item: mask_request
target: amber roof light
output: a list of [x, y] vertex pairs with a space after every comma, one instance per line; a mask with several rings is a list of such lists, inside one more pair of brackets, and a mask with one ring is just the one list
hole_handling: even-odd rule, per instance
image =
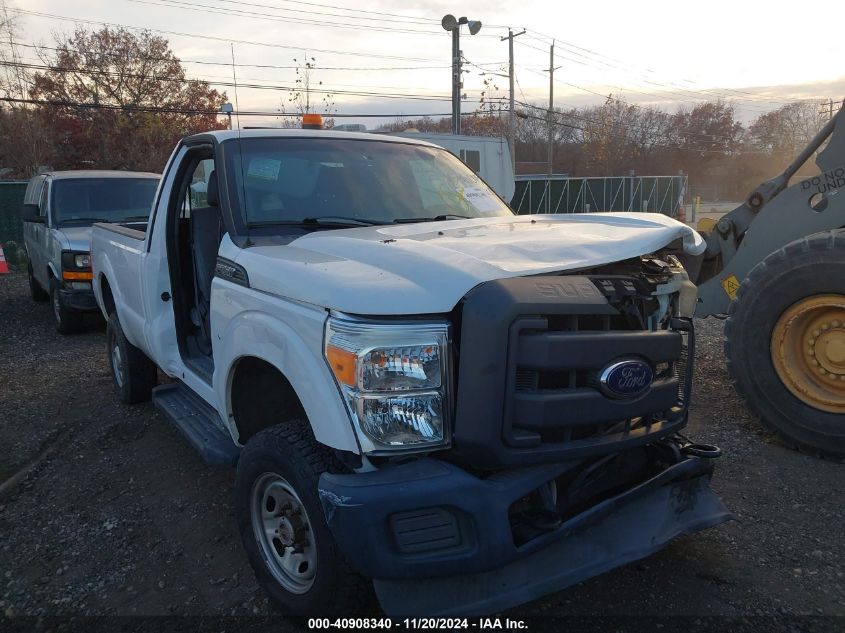
[[323, 129], [323, 122], [321, 114], [307, 113], [302, 115], [302, 129]]

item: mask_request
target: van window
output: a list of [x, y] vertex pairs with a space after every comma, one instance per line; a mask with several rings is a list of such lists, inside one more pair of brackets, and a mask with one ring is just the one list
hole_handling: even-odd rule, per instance
[[54, 180], [51, 189], [51, 211], [54, 222], [59, 225], [67, 223], [82, 225], [89, 225], [95, 222], [119, 222], [129, 220], [148, 220], [153, 200], [158, 184], [158, 178], [112, 178], [71, 178]]
[[46, 180], [46, 176], [36, 176], [29, 181], [25, 192], [24, 203], [29, 204], [38, 204], [42, 194], [42, 188]]
[[460, 149], [460, 157], [462, 161], [476, 173], [480, 173], [481, 167], [480, 151], [476, 150], [472, 150]]
[[39, 203], [38, 202], [39, 210], [38, 214], [40, 217], [44, 217], [47, 215], [48, 207], [48, 192], [49, 188], [46, 179], [42, 186], [41, 191], [41, 195]]

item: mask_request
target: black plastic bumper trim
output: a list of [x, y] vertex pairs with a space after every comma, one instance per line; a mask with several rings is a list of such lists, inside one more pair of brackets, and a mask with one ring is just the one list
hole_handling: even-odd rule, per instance
[[649, 488], [634, 500], [614, 499], [612, 512], [579, 521], [577, 517], [560, 528], [566, 535], [544, 547], [494, 570], [478, 573], [454, 575], [445, 578], [375, 579], [374, 585], [381, 606], [389, 616], [475, 616], [496, 613], [565, 588], [656, 552], [677, 536], [691, 534], [734, 518], [709, 486], [709, 474], [701, 475]]
[[[557, 529], [517, 547], [507, 511], [514, 502], [549, 481], [578, 466], [578, 462], [551, 464], [501, 472], [486, 479], [479, 478], [450, 463], [430, 458], [366, 473], [321, 475], [318, 488], [328, 526], [345, 557], [357, 572], [371, 578], [395, 578], [448, 577], [457, 574], [481, 573], [506, 566], [550, 545], [606, 521], [615, 522], [614, 516], [630, 505], [638, 509], [633, 513], [654, 514], [652, 532], [659, 532], [659, 525], [672, 518], [672, 504], [641, 505], [641, 500], [653, 491], [687, 479], [704, 478], [704, 489], [713, 467], [713, 460], [691, 457], [669, 467], [647, 480], [570, 518]], [[440, 510], [458, 519], [448, 531], [455, 536], [450, 548], [416, 553], [403, 550], [402, 538], [396, 535], [391, 517], [425, 511], [434, 516]], [[616, 543], [603, 555], [608, 556], [623, 546], [631, 531], [621, 522]], [[698, 504], [694, 493], [685, 502], [692, 510]]]
[[99, 310], [93, 291], [94, 290], [77, 290], [59, 289], [59, 297], [63, 306], [71, 310], [81, 312], [90, 312]]

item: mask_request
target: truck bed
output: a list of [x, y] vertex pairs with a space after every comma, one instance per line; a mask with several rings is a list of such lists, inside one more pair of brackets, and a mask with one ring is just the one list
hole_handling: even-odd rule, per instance
[[135, 221], [124, 223], [95, 223], [94, 227], [105, 230], [123, 235], [130, 238], [143, 241], [146, 236], [148, 222], [144, 221]]

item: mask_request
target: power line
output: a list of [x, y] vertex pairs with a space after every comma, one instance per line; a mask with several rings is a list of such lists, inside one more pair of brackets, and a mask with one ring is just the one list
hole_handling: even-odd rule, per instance
[[[295, 0], [279, 0], [287, 4], [293, 4], [297, 7], [306, 6], [314, 6], [314, 7], [335, 9], [345, 11], [373, 15], [382, 18], [386, 17], [399, 18], [406, 20], [418, 20], [422, 22], [431, 22], [439, 24], [438, 20], [417, 17], [413, 16], [383, 12], [344, 7], [319, 3]], [[252, 6], [259, 6], [273, 9], [273, 5], [259, 5], [254, 3], [225, 0], [217, 0], [220, 2], [226, 2], [234, 4], [244, 4]], [[278, 7], [274, 7], [280, 10], [288, 10]], [[355, 16], [347, 16], [352, 18]]]
[[[156, 106], [122, 106], [98, 103], [87, 103], [59, 100], [28, 99], [5, 97], [0, 97], [1, 102], [79, 109], [102, 110], [130, 112], [141, 112], [166, 114], [209, 115], [222, 116], [226, 114], [216, 110], [208, 110], [192, 108], [172, 108]], [[448, 117], [451, 113], [331, 113], [325, 118], [397, 118], [401, 120], [409, 120], [414, 117], [422, 118], [429, 117]], [[298, 117], [301, 113], [283, 113], [276, 111], [241, 111], [240, 115], [254, 117], [271, 117], [275, 118]], [[475, 116], [473, 112], [464, 112], [461, 116]], [[233, 111], [232, 115], [239, 114]]]
[[22, 14], [62, 21], [106, 26], [133, 30], [159, 33], [181, 37], [185, 37], [203, 40], [209, 40], [246, 45], [298, 51], [298, 52], [307, 51], [316, 53], [331, 54], [403, 61], [426, 62], [437, 62], [441, 60], [429, 58], [408, 57], [359, 52], [316, 48], [312, 46], [294, 45], [289, 45], [251, 40], [245, 40], [207, 34], [206, 35], [122, 24], [82, 18], [64, 16], [12, 7], [7, 10]]
[[[154, 75], [143, 75], [103, 70], [71, 68], [41, 64], [6, 62], [0, 61], [0, 66], [65, 73], [77, 73], [90, 76], [102, 76], [184, 83], [204, 83], [217, 86], [235, 87], [234, 83], [230, 81], [209, 80], [202, 78], [170, 77], [158, 77]], [[451, 97], [443, 96], [407, 93], [392, 93], [365, 91], [337, 90], [323, 86], [318, 88], [311, 88], [310, 92], [317, 94], [359, 96], [375, 98], [402, 99], [425, 101], [450, 101]], [[247, 84], [240, 81], [236, 86], [243, 89], [250, 89], [280, 91], [291, 91], [300, 90], [294, 85], [287, 85]]]
[[[185, 115], [222, 116], [222, 112], [215, 110], [153, 106], [122, 106], [98, 103], [85, 103], [57, 100], [26, 99], [6, 97], [0, 97], [1, 102], [76, 109], [117, 111], [127, 113], [139, 112], [161, 114], [181, 114]], [[414, 118], [448, 117], [451, 113], [425, 113], [419, 114], [397, 113], [332, 113], [326, 118], [394, 118], [409, 122]], [[724, 155], [725, 151], [656, 143], [652, 143], [648, 146], [700, 153], [716, 153]], [[297, 117], [300, 113], [286, 113], [262, 111], [242, 111], [234, 114], [252, 117], [271, 117], [276, 118]], [[585, 128], [564, 122], [552, 120], [552, 125], [569, 128], [585, 132]], [[776, 151], [772, 152], [737, 149], [736, 154], [755, 154], [788, 153]], [[548, 122], [547, 118], [524, 113], [525, 118]], [[608, 137], [630, 142], [630, 137], [607, 133]], [[461, 116], [477, 116], [477, 113], [465, 112]]]
[[[702, 92], [723, 98], [741, 101], [777, 104], [781, 105], [802, 100], [780, 100], [772, 99], [753, 93], [730, 88], [716, 89], [702, 89], [696, 90], [686, 89], [674, 82], [662, 83], [647, 79], [639, 73], [645, 83], [667, 88], [676, 87], [675, 92], [696, 94]], [[582, 58], [596, 62], [608, 68], [630, 72], [632, 69], [639, 72], [636, 68], [622, 61], [595, 51], [558, 39], [556, 40], [569, 49], [577, 49], [569, 52]], [[724, 91], [745, 95], [752, 98], [745, 98], [724, 94]], [[549, 41], [556, 38], [546, 35], [534, 30], [537, 34]], [[529, 34], [535, 41], [540, 41], [545, 43], [543, 39]], [[645, 68], [645, 72], [656, 76], [655, 71]], [[690, 84], [695, 84], [692, 80], [681, 79]], [[576, 61], [581, 64], [591, 66], [583, 62]], [[603, 59], [609, 60], [610, 63], [603, 61]], [[704, 98], [696, 96], [699, 100]], [[586, 55], [578, 51], [583, 51]]]
[[[340, 17], [345, 19], [356, 20], [377, 21], [384, 22], [386, 17], [390, 17], [390, 23], [404, 23], [423, 26], [439, 25], [439, 21], [434, 19], [366, 11], [358, 9], [350, 9], [308, 2], [293, 2], [297, 8], [288, 8], [275, 5], [252, 2], [243, 2], [239, 0], [212, 0], [218, 3], [253, 7], [288, 13], [317, 15], [331, 17]], [[361, 16], [303, 9], [302, 6], [316, 6], [316, 7], [358, 12], [368, 14]]]
[[[709, 101], [712, 97], [704, 97], [690, 90], [667, 90], [661, 93], [646, 92], [626, 86], [612, 86], [609, 84], [603, 84], [609, 87], [614, 87], [618, 90], [626, 90], [640, 95], [655, 97], [662, 100], [669, 99], [689, 103], [697, 103], [703, 101]], [[605, 95], [572, 83], [559, 81], [561, 83], [582, 91], [605, 98], [609, 98]], [[601, 69], [592, 64], [573, 59], [562, 53], [560, 56], [570, 62], [593, 68]], [[696, 101], [675, 98], [671, 97], [678, 94], [692, 96]], [[762, 112], [769, 110], [747, 106], [742, 106], [745, 109]], [[520, 44], [537, 51], [546, 53], [538, 48], [524, 43]], [[745, 100], [731, 96], [727, 98], [734, 100], [743, 101]], [[646, 83], [652, 83], [663, 87], [670, 88], [664, 84], [658, 84], [646, 81]], [[721, 98], [726, 97], [717, 93], [712, 94]], [[536, 71], [523, 67], [531, 73]]]
[[[452, 68], [449, 64], [441, 65], [419, 66], [390, 66], [376, 67], [318, 66], [317, 70], [366, 71], [379, 71], [445, 69]], [[64, 51], [81, 54], [90, 54], [92, 51], [84, 51], [67, 47], [55, 47], [19, 42], [11, 42], [11, 46], [17, 46], [39, 50], [49, 50], [59, 52]], [[173, 58], [146, 56], [125, 56], [98, 50], [95, 54], [104, 56], [122, 59], [130, 59], [142, 61], [174, 61]], [[235, 67], [242, 68], [281, 69], [295, 69], [300, 66], [292, 65], [253, 64], [238, 62]], [[174, 56], [176, 60], [182, 63], [231, 67], [231, 62], [190, 60]]]
[[392, 27], [374, 24], [367, 25], [343, 23], [305, 18], [286, 17], [253, 11], [236, 9], [192, 2], [187, 2], [179, 0], [127, 0], [133, 3], [198, 12], [251, 18], [279, 22], [327, 27], [331, 28], [352, 29], [359, 30], [364, 27], [368, 30], [395, 33], [433, 35], [440, 35], [438, 31]]

